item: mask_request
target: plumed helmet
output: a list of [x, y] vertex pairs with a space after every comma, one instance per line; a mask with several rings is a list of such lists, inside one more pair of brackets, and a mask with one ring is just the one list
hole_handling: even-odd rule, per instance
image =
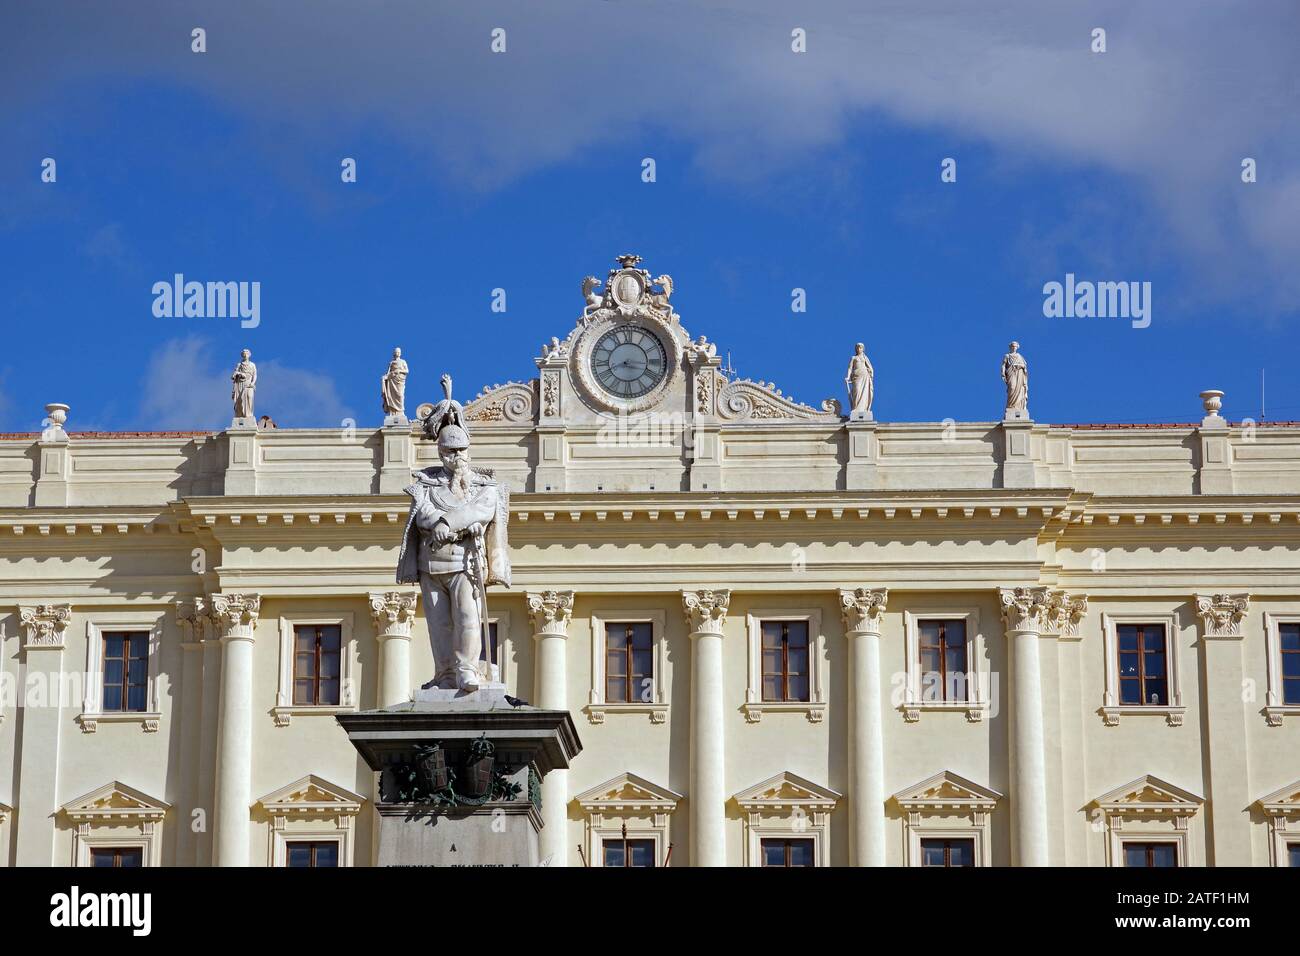
[[439, 450], [463, 450], [470, 448], [469, 436], [463, 428], [455, 424], [447, 424], [439, 432], [437, 442]]

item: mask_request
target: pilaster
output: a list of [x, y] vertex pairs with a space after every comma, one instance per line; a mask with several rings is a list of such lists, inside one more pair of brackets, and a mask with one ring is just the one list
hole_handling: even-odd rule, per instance
[[59, 775], [64, 687], [62, 664], [66, 629], [72, 617], [69, 604], [42, 603], [18, 608], [22, 637], [23, 668], [18, 683], [19, 706], [23, 708], [20, 746], [18, 791], [15, 795], [16, 817], [11, 839], [16, 842], [15, 864], [19, 866], [51, 866], [54, 862], [54, 815], [59, 807]]
[[379, 648], [379, 670], [376, 697], [378, 708], [384, 708], [411, 700], [410, 661], [411, 630], [417, 603], [417, 594], [413, 592], [388, 591], [384, 592], [369, 592], [368, 599]]

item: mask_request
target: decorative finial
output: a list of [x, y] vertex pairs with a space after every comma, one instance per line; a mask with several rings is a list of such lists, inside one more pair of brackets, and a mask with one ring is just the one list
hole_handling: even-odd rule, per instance
[[639, 255], [629, 254], [623, 254], [616, 257], [616, 261], [625, 269], [631, 268], [643, 261]]
[[439, 379], [444, 391], [446, 400], [450, 401], [452, 396], [452, 377], [447, 373], [443, 373]]

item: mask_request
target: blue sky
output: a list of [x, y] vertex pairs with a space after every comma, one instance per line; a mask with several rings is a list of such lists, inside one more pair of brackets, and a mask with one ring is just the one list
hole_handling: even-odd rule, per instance
[[[839, 396], [853, 342], [864, 341], [876, 370], [876, 416], [884, 421], [991, 420], [1001, 416], [1000, 356], [1014, 337], [1030, 362], [1030, 410], [1038, 421], [1190, 421], [1200, 417], [1199, 390], [1222, 388], [1229, 418], [1260, 415], [1260, 369], [1267, 370], [1269, 419], [1300, 419], [1300, 269], [1300, 13], [1284, 2], [1222, 3], [1209, 13], [1173, 3], [1017, 4], [978, 17], [963, 3], [796, 4], [601, 0], [554, 4], [389, 2], [359, 9], [331, 0], [273, 8], [147, 0], [128, 19], [91, 3], [6, 4], [0, 34], [13, 44], [0, 61], [0, 308], [8, 346], [0, 360], [0, 431], [39, 430], [46, 401], [70, 404], [69, 429], [218, 428], [229, 422], [228, 375], [244, 346], [260, 369], [258, 408], [286, 426], [381, 423], [377, 381], [395, 344], [412, 365], [407, 407], [438, 397], [437, 376], [449, 370], [463, 399], [487, 384], [531, 377], [541, 342], [567, 334], [581, 310], [581, 277], [605, 274], [617, 253], [638, 252], [653, 275], [672, 274], [684, 327], [717, 343], [741, 375], [772, 382], [809, 404]], [[243, 330], [236, 319], [155, 318], [151, 287], [178, 272], [193, 280], [261, 282], [261, 326]], [[1044, 318], [1042, 286], [1069, 273], [1088, 279], [1151, 282], [1152, 321]], [[207, 29], [208, 53], [190, 52], [191, 27]], [[340, 182], [341, 158], [357, 159], [358, 183]], [[1240, 159], [1256, 159], [1259, 182], [1241, 183]], [[490, 30], [507, 29], [507, 53], [490, 53]], [[808, 30], [808, 53], [790, 51], [792, 28]], [[1107, 52], [1089, 51], [1094, 26], [1107, 28]], [[42, 158], [57, 160], [57, 183], [40, 182]], [[944, 157], [957, 159], [957, 183], [939, 181]], [[807, 312], [790, 311], [792, 288], [806, 289]], [[657, 182], [641, 182], [642, 158], [655, 158]], [[496, 287], [506, 289], [507, 312], [490, 311]]]

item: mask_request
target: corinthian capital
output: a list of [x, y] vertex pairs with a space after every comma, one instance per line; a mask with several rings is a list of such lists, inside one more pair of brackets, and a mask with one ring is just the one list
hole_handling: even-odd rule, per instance
[[239, 638], [252, 639], [253, 629], [260, 612], [260, 595], [253, 593], [219, 593], [208, 596], [209, 615], [219, 638]]
[[1076, 637], [1079, 632], [1079, 625], [1087, 610], [1088, 604], [1087, 596], [1082, 594], [1071, 595], [1063, 590], [1053, 590], [1048, 593], [1046, 616], [1046, 623], [1049, 630], [1068, 638]]
[[888, 593], [887, 589], [870, 590], [865, 588], [841, 589], [839, 593], [845, 630], [850, 633], [866, 633], [879, 636], [882, 617], [886, 607]]
[[24, 631], [25, 647], [60, 649], [64, 648], [64, 634], [71, 617], [70, 604], [40, 604], [33, 606], [19, 607], [20, 621]]
[[575, 592], [548, 590], [540, 592], [526, 592], [526, 600], [534, 627], [534, 634], [566, 637], [571, 619]]
[[1220, 637], [1242, 637], [1242, 623], [1249, 609], [1249, 594], [1232, 595], [1226, 594], [1195, 595], [1197, 614], [1202, 618], [1205, 636], [1209, 638]]
[[1000, 589], [1001, 612], [1007, 631], [1029, 631], [1041, 633], [1050, 629], [1049, 589], [1045, 587], [1018, 587]]
[[414, 619], [417, 596], [414, 592], [387, 591], [389, 592], [370, 592], [369, 597], [369, 604], [377, 635], [381, 637], [410, 637], [412, 623]]
[[683, 608], [688, 626], [692, 634], [711, 634], [720, 635], [726, 618], [730, 597], [730, 590], [715, 590], [704, 589], [696, 591], [682, 591]]
[[205, 623], [208, 617], [208, 606], [205, 597], [196, 597], [191, 599], [179, 600], [175, 603], [177, 618], [184, 635], [184, 643], [188, 645], [203, 641]]

